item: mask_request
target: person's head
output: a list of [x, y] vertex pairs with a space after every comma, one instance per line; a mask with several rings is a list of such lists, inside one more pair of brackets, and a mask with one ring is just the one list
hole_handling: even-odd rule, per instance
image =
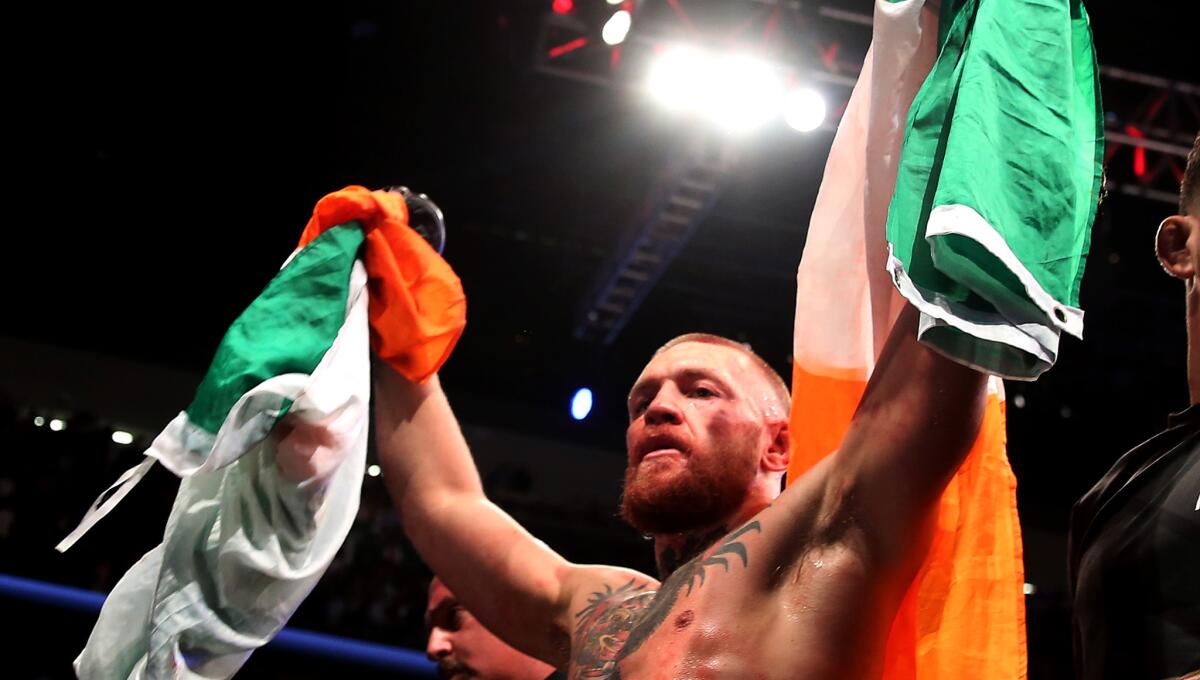
[[460, 605], [453, 593], [435, 576], [430, 584], [426, 620], [430, 633], [427, 643], [426, 653], [430, 660], [437, 662], [441, 678], [457, 680], [543, 680], [555, 670], [552, 666], [519, 652], [496, 637]]
[[1200, 269], [1200, 134], [1198, 134], [1188, 158], [1180, 188], [1179, 213], [1167, 218], [1161, 223], [1156, 236], [1156, 253], [1161, 264], [1168, 274], [1186, 282], [1189, 291], [1194, 289]]
[[780, 376], [746, 345], [712, 334], [687, 334], [671, 340], [655, 353], [633, 386], [628, 401], [630, 423], [626, 435], [628, 461], [620, 511], [625, 520], [641, 531], [658, 534], [678, 533], [726, 522], [748, 507], [765, 505], [779, 494], [789, 458], [788, 438], [789, 394]]

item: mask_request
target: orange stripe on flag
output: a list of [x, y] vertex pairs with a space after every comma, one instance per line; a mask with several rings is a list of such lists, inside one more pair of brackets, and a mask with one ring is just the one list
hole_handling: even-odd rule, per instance
[[[1023, 678], [1027, 676], [1022, 544], [1015, 497], [1016, 481], [1006, 457], [1005, 405], [999, 392], [989, 394], [981, 431], [966, 460], [943, 494], [931, 547], [894, 620], [888, 642], [884, 677], [890, 680], [944, 680], [979, 677], [994, 678]], [[811, 374], [794, 364], [791, 422], [792, 458], [787, 477], [794, 480], [839, 446], [867, 384], [861, 380], [829, 378]]]
[[865, 390], [866, 382], [861, 380], [829, 378], [808, 373], [793, 362], [792, 398], [790, 415], [791, 457], [787, 476], [790, 481], [802, 474], [839, 446]]
[[350, 186], [322, 198], [317, 204], [297, 248], [302, 248], [328, 228], [356, 220], [360, 222], [366, 238], [363, 257], [368, 274], [369, 310], [372, 350], [408, 380], [424, 383], [441, 367], [460, 337], [465, 325], [465, 297], [459, 279], [449, 266], [419, 234], [407, 225], [408, 213], [403, 197], [398, 193], [368, 190], [359, 186]]

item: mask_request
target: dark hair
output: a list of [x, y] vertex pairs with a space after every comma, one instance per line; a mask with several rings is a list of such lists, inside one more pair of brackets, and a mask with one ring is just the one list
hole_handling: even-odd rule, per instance
[[1179, 207], [1180, 215], [1188, 215], [1189, 208], [1195, 206], [1200, 198], [1200, 134], [1197, 134], [1193, 147], [1187, 158], [1186, 166], [1180, 188]]

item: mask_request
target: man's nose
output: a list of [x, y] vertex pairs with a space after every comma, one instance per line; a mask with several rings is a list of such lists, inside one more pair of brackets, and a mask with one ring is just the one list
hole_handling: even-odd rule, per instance
[[431, 632], [427, 642], [427, 646], [426, 650], [427, 656], [431, 661], [437, 661], [449, 655], [453, 649], [450, 633], [438, 627], [434, 627]]
[[681, 402], [682, 396], [678, 391], [673, 388], [665, 386], [656, 393], [645, 413], [645, 420], [647, 424], [657, 425], [670, 424], [680, 424], [682, 420]]

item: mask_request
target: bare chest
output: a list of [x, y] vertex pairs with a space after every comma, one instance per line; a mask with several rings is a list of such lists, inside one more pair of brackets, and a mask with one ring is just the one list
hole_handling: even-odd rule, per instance
[[[635, 578], [614, 589], [615, 581], [592, 594], [576, 613], [569, 671], [571, 680], [776, 680], [874, 677], [892, 611], [899, 598], [885, 597], [859, 555], [839, 544], [804, 550], [793, 563], [783, 565], [767, 556], [779, 553], [762, 540], [763, 528], [757, 519], [718, 540], [713, 546], [677, 569], [660, 586]], [[861, 612], [879, 612], [878, 617], [862, 616]]]
[[747, 633], [756, 624], [752, 615], [733, 616], [731, 609], [709, 597], [683, 596], [664, 589], [657, 592], [649, 591], [611, 602], [576, 636], [570, 676], [573, 680], [633, 680], [748, 679], [769, 677], [755, 669], [759, 659]]
[[743, 570], [726, 570], [723, 565], [700, 558], [680, 568], [656, 591], [643, 588], [633, 581], [615, 590], [598, 593], [579, 617], [573, 642], [569, 677], [573, 680], [757, 680], [871, 677], [875, 652], [870, 629], [848, 613], [865, 610], [864, 589], [851, 564], [826, 556], [800, 568], [789, 580], [792, 585], [768, 590]]
[[[712, 673], [695, 674], [679, 671], [682, 665], [712, 668], [722, 667], [713, 658], [731, 654], [733, 650], [719, 642], [737, 640], [728, 629], [734, 618], [728, 613], [743, 600], [747, 585], [745, 569], [749, 564], [749, 554], [743, 542], [746, 535], [762, 533], [760, 522], [751, 521], [719, 541], [706, 551], [680, 567], [655, 590], [648, 584], [634, 579], [615, 589], [606, 584], [604, 592], [593, 592], [586, 606], [576, 613], [576, 626], [572, 642], [570, 677], [574, 680], [614, 680], [618, 678], [754, 677], [746, 674]], [[739, 578], [728, 578], [733, 570]]]

